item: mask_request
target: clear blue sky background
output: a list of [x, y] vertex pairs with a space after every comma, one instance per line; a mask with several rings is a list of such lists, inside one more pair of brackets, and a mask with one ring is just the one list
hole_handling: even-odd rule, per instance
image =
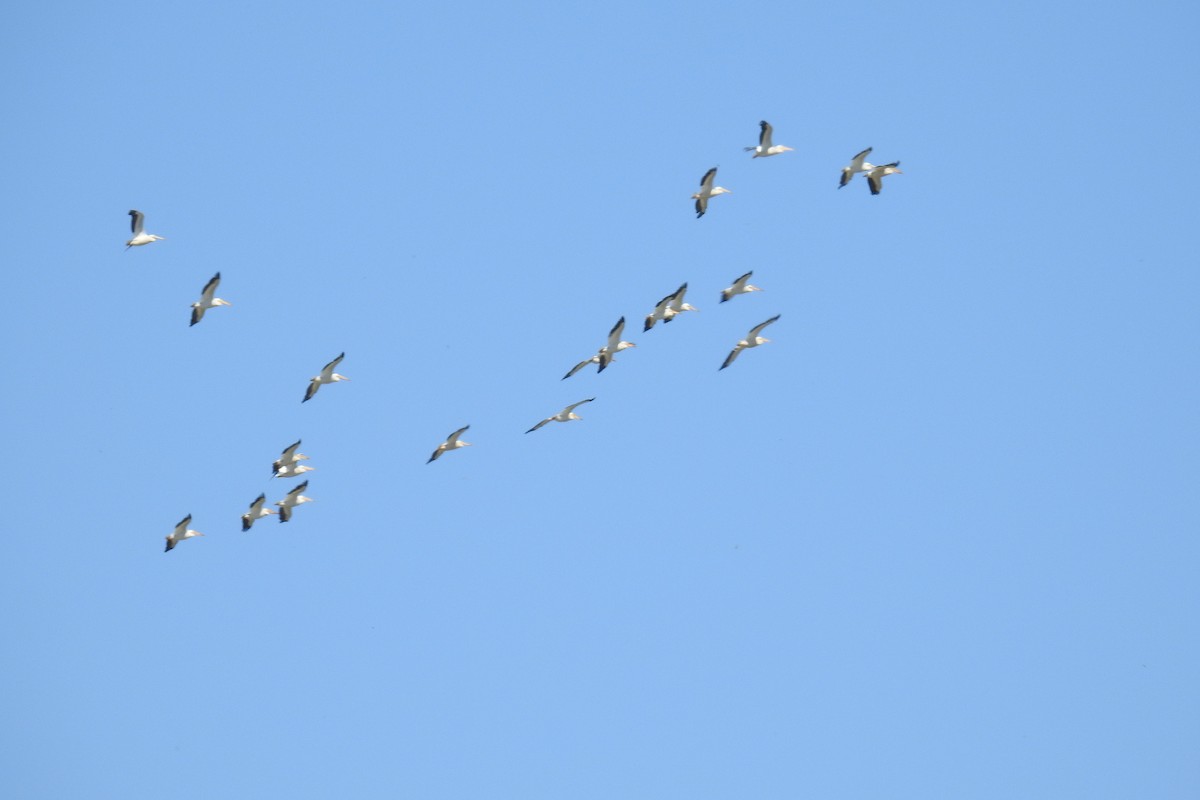
[[[1200, 339], [1194, 179], [1198, 16], [1194, 3], [540, 4], [218, 3], [19, 4], [0, 31], [3, 83], [4, 445], [0, 793], [11, 798], [411, 797], [416, 798], [1193, 798], [1200, 794], [1200, 642], [1197, 620]], [[238, 517], [261, 490], [277, 501], [293, 483], [267, 479], [278, 451], [302, 436], [316, 502], [242, 534]], [[864, 147], [905, 169], [872, 198], [863, 179], [838, 192], [839, 168]], [[622, 313], [637, 346], [603, 374], [560, 375], [596, 349]], [[642, 335], [640, 317], [685, 279], [699, 312]], [[781, 312], [770, 343], [717, 372], [728, 350], [752, 325]], [[341, 350], [351, 379], [300, 405], [308, 378]], [[218, 269], [226, 307], [189, 329], [189, 304]], [[688, 197], [713, 165], [728, 194], [697, 221]], [[796, 152], [751, 161], [761, 118]], [[567, 403], [594, 395], [580, 422], [523, 432]], [[124, 252], [131, 207], [166, 241]], [[162, 538], [188, 512], [205, 536], [164, 555]], [[446, 433], [470, 422], [473, 447], [424, 464]], [[718, 291], [749, 268], [765, 291], [718, 305]]]

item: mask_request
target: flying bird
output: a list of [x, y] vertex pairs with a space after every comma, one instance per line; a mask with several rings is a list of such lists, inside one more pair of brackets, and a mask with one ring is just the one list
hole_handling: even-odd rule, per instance
[[431, 463], [437, 459], [445, 452], [467, 446], [471, 446], [471, 443], [459, 440], [459, 437], [471, 426], [467, 425], [450, 434], [444, 442], [440, 444], [427, 461], [427, 463]]
[[344, 352], [330, 362], [321, 370], [320, 374], [312, 378], [302, 402], [306, 402], [314, 396], [322, 384], [327, 384], [350, 379], [333, 371], [344, 358], [345, 354]]
[[622, 316], [610, 331], [607, 343], [598, 350], [597, 354], [576, 364], [567, 374], [563, 376], [563, 380], [570, 377], [588, 365], [594, 363], [599, 365], [598, 372], [602, 371], [613, 359], [614, 353], [636, 346], [634, 343], [620, 340], [626, 319]]
[[[288, 474], [280, 475], [281, 471], [290, 470], [299, 466], [297, 462], [310, 459], [307, 455], [296, 452], [301, 444], [301, 439], [297, 441], [283, 450], [279, 459], [273, 461], [273, 475], [276, 477], [290, 477], [300, 473], [294, 472]], [[316, 468], [306, 467], [303, 471], [309, 471]]]
[[249, 531], [254, 523], [257, 519], [278, 513], [275, 510], [264, 508], [265, 498], [265, 494], [260, 494], [250, 505], [247, 513], [241, 516], [243, 531]]
[[772, 145], [772, 138], [773, 128], [766, 120], [760, 121], [760, 131], [759, 144], [756, 146], [743, 148], [747, 152], [754, 152], [752, 158], [767, 157], [794, 150], [790, 147], [781, 145]]
[[565, 422], [582, 419], [579, 415], [574, 413], [574, 409], [581, 405], [592, 402], [595, 398], [589, 398], [567, 406], [561, 411], [554, 415], [542, 420], [525, 432], [528, 433], [535, 431], [552, 421], [561, 422]]
[[873, 148], [869, 147], [853, 157], [850, 164], [842, 169], [840, 181], [838, 189], [843, 187], [849, 183], [855, 175], [861, 172], [869, 172], [875, 168], [875, 166], [865, 161], [866, 157], [872, 152]]
[[293, 509], [297, 506], [304, 503], [313, 501], [313, 499], [303, 495], [309, 482], [306, 480], [290, 490], [283, 500], [275, 503], [279, 508], [279, 518], [281, 523], [288, 522], [291, 518]]
[[745, 339], [740, 340], [725, 360], [719, 369], [722, 370], [730, 365], [736, 358], [742, 350], [749, 348], [755, 347], [770, 341], [770, 340], [760, 335], [765, 328], [779, 319], [781, 315], [777, 315], [752, 328]]
[[218, 271], [203, 288], [200, 300], [192, 305], [191, 326], [195, 325], [202, 320], [206, 311], [211, 308], [218, 306], [231, 306], [230, 302], [219, 298], [215, 298], [214, 294], [221, 280], [220, 274]]
[[867, 173], [867, 178], [872, 195], [877, 195], [881, 192], [882, 186], [882, 180], [884, 176], [892, 174], [904, 174], [899, 168], [900, 161], [889, 164], [875, 167]]
[[623, 315], [610, 331], [607, 343], [598, 353], [598, 373], [603, 371], [614, 359], [617, 352], [635, 346], [632, 342], [621, 341], [621, 337], [625, 324], [625, 319]]
[[663, 315], [663, 323], [668, 323], [681, 313], [685, 311], [698, 311], [700, 310], [683, 301], [689, 285], [685, 281], [674, 294], [670, 296], [670, 302]]
[[198, 536], [204, 536], [204, 534], [188, 528], [193, 516], [190, 514], [176, 525], [172, 533], [165, 537], [166, 543], [165, 552], [169, 552], [178, 544], [186, 539]]
[[315, 471], [316, 468], [296, 463], [286, 465], [282, 465], [276, 469], [273, 477], [280, 478], [294, 478], [310, 471]]
[[699, 192], [695, 193], [691, 197], [696, 200], [695, 207], [697, 219], [702, 217], [706, 212], [709, 199], [717, 195], [725, 193], [731, 193], [731, 190], [718, 186], [713, 185], [717, 168], [715, 167], [705, 173], [700, 184], [701, 188]]
[[163, 240], [165, 237], [144, 233], [144, 214], [136, 210], [131, 210], [128, 212], [131, 217], [131, 228], [133, 236], [127, 243], [127, 251], [130, 247], [145, 245], [155, 241]]
[[725, 302], [735, 295], [757, 291], [763, 291], [758, 287], [747, 283], [754, 271], [750, 271], [736, 279], [731, 286], [721, 291], [721, 303]]
[[671, 305], [673, 299], [679, 290], [676, 291], [662, 298], [656, 305], [651, 313], [646, 316], [643, 331], [645, 332], [653, 328], [657, 321], [664, 319]]

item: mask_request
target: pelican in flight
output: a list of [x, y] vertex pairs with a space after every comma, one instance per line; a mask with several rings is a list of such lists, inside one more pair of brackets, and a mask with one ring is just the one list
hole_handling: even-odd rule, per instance
[[155, 241], [163, 240], [165, 237], [144, 233], [144, 214], [136, 210], [131, 210], [128, 212], [131, 217], [131, 228], [133, 236], [127, 243], [127, 251], [130, 247], [145, 245]]
[[697, 218], [702, 217], [706, 212], [709, 199], [717, 195], [725, 193], [731, 193], [731, 190], [718, 186], [713, 185], [717, 169], [715, 167], [706, 172], [700, 183], [701, 188], [699, 192], [695, 193], [691, 197], [696, 200], [695, 207], [697, 214]]
[[275, 469], [273, 477], [280, 478], [294, 478], [310, 471], [315, 471], [316, 468], [296, 463], [290, 463], [292, 464], [282, 465]]
[[735, 295], [757, 291], [763, 291], [758, 287], [747, 283], [754, 271], [750, 271], [736, 279], [731, 286], [721, 291], [721, 303], [725, 302]]
[[214, 294], [220, 282], [221, 277], [218, 271], [203, 288], [201, 299], [197, 302], [192, 304], [192, 313], [190, 326], [193, 326], [202, 320], [206, 311], [211, 308], [218, 306], [231, 306], [230, 302], [219, 298], [215, 298]]
[[781, 315], [776, 315], [750, 330], [746, 338], [739, 341], [719, 369], [722, 370], [730, 365], [736, 358], [742, 350], [749, 348], [755, 347], [770, 341], [770, 340], [760, 335], [765, 328], [779, 319]]
[[843, 187], [849, 183], [855, 175], [861, 172], [869, 172], [875, 168], [875, 166], [865, 161], [866, 157], [872, 152], [873, 148], [869, 147], [854, 156], [849, 165], [843, 168], [841, 174], [839, 189]]
[[344, 358], [345, 354], [344, 351], [336, 358], [324, 366], [319, 375], [312, 378], [302, 402], [306, 402], [314, 396], [322, 384], [325, 384], [349, 380], [346, 376], [333, 372]]
[[459, 440], [459, 437], [471, 426], [467, 425], [451, 433], [444, 442], [437, 447], [426, 463], [431, 463], [437, 459], [443, 454], [448, 451], [471, 445], [471, 443]]
[[281, 523], [288, 522], [291, 518], [293, 509], [297, 506], [304, 503], [313, 501], [313, 499], [303, 495], [309, 482], [306, 480], [291, 490], [282, 501], [275, 502], [275, 506], [279, 506], [279, 517]]
[[668, 323], [681, 313], [685, 311], [692, 311], [697, 312], [700, 310], [684, 301], [688, 285], [686, 281], [670, 298], [670, 302], [663, 315], [663, 320], [664, 324]]
[[278, 513], [274, 510], [264, 508], [265, 498], [265, 494], [260, 494], [250, 505], [247, 513], [241, 516], [243, 531], [249, 531], [254, 523], [257, 519]]
[[589, 398], [567, 406], [561, 411], [556, 414], [542, 420], [525, 432], [528, 433], [535, 431], [552, 421], [561, 422], [565, 422], [582, 419], [579, 415], [574, 413], [574, 409], [581, 405], [592, 402], [595, 398]]
[[643, 331], [645, 332], [653, 328], [657, 321], [664, 320], [671, 306], [672, 301], [678, 292], [686, 287], [686, 283], [674, 292], [662, 298], [656, 305], [652, 312], [646, 316]]
[[[301, 472], [293, 470], [299, 467], [298, 462], [304, 460], [308, 460], [309, 456], [296, 452], [301, 444], [301, 439], [282, 450], [281, 457], [273, 462], [273, 473], [275, 477], [293, 477]], [[306, 467], [301, 471], [310, 471], [316, 468]], [[291, 471], [290, 474], [280, 474], [282, 471]]]
[[567, 374], [563, 376], [563, 380], [570, 377], [588, 365], [594, 363], [599, 365], [597, 372], [603, 371], [608, 364], [612, 362], [615, 353], [636, 346], [634, 343], [620, 340], [626, 319], [622, 316], [610, 331], [607, 343], [593, 356], [580, 362], [571, 369]]
[[189, 538], [200, 536], [204, 536], [204, 534], [188, 528], [193, 516], [190, 514], [176, 525], [174, 531], [169, 535], [165, 537], [166, 543], [165, 552], [169, 552], [179, 543]]
[[899, 168], [899, 161], [889, 164], [875, 167], [867, 173], [867, 178], [872, 195], [877, 195], [881, 192], [882, 186], [882, 180], [884, 176], [892, 174], [904, 174]]
[[752, 158], [767, 157], [794, 150], [790, 147], [781, 145], [772, 145], [772, 138], [773, 128], [766, 120], [760, 121], [760, 131], [759, 144], [756, 146], [743, 148], [747, 152], [754, 152]]

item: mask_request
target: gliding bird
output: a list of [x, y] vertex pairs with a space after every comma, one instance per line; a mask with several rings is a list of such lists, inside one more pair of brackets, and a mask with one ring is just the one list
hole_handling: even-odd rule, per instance
[[300, 446], [300, 440], [296, 438], [295, 443], [287, 446], [271, 466], [271, 470], [275, 477], [294, 477], [303, 473], [310, 473], [317, 467], [306, 467], [299, 462], [308, 461], [308, 457], [301, 453], [296, 452]]
[[869, 172], [876, 167], [864, 160], [872, 152], [873, 148], [869, 147], [853, 157], [851, 163], [842, 170], [839, 186], [839, 189], [848, 184], [857, 173], [862, 172]]
[[613, 359], [614, 353], [636, 346], [633, 342], [619, 341], [625, 322], [623, 315], [610, 331], [608, 342], [593, 356], [580, 362], [571, 369], [567, 374], [563, 376], [563, 380], [570, 377], [593, 362], [599, 365], [598, 372], [602, 371]]
[[288, 522], [291, 518], [293, 509], [297, 506], [304, 503], [313, 501], [312, 498], [303, 495], [309, 482], [306, 480], [294, 488], [287, 494], [283, 500], [275, 503], [280, 509], [278, 513], [281, 523]]
[[155, 241], [164, 240], [165, 237], [144, 233], [144, 214], [136, 210], [131, 210], [127, 213], [131, 216], [131, 228], [133, 236], [127, 243], [127, 251], [130, 247], [145, 245]]
[[459, 437], [471, 426], [467, 425], [450, 434], [444, 443], [440, 444], [427, 461], [427, 463], [431, 463], [437, 459], [445, 452], [467, 446], [471, 446], [471, 443], [459, 440]]
[[193, 516], [190, 514], [179, 522], [172, 533], [165, 537], [166, 543], [165, 552], [169, 552], [179, 543], [186, 539], [198, 536], [204, 536], [204, 534], [188, 528]]
[[241, 517], [242, 523], [242, 530], [246, 531], [250, 530], [253, 524], [257, 519], [278, 513], [274, 510], [264, 508], [265, 498], [265, 494], [261, 494], [250, 504], [248, 512]]
[[877, 195], [881, 192], [882, 186], [882, 180], [884, 176], [892, 174], [903, 174], [899, 167], [899, 161], [889, 164], [875, 167], [867, 173], [867, 178], [872, 195]]
[[749, 348], [755, 347], [770, 341], [770, 340], [760, 335], [762, 330], [779, 319], [781, 315], [777, 315], [751, 329], [749, 333], [745, 339], [740, 340], [725, 360], [719, 370], [722, 370], [730, 365], [736, 358], [742, 350]]
[[567, 406], [561, 411], [539, 422], [525, 432], [528, 433], [535, 431], [552, 421], [561, 422], [567, 422], [573, 420], [581, 420], [580, 416], [574, 413], [575, 408], [586, 403], [592, 402], [595, 398], [589, 398]]
[[301, 403], [306, 402], [314, 396], [322, 384], [326, 384], [350, 379], [333, 371], [343, 359], [346, 353], [342, 352], [337, 358], [325, 365], [318, 376], [313, 377]]
[[706, 212], [709, 199], [717, 195], [725, 193], [731, 193], [731, 190], [718, 186], [714, 186], [715, 175], [718, 168], [714, 167], [704, 174], [702, 179], [700, 191], [692, 195], [691, 198], [696, 200], [695, 207], [697, 214], [697, 218], [702, 217]]
[[736, 279], [731, 286], [721, 291], [721, 303], [726, 302], [733, 296], [743, 293], [747, 293], [755, 291], [762, 291], [759, 287], [749, 284], [748, 281], [754, 271], [750, 271]]
[[206, 310], [218, 306], [231, 306], [228, 301], [213, 296], [219, 284], [221, 277], [218, 271], [203, 288], [201, 299], [191, 305], [192, 311], [190, 326], [197, 324], [203, 317]]
[[755, 147], [744, 147], [745, 152], [755, 152], [752, 158], [767, 157], [794, 150], [790, 147], [781, 145], [772, 145], [772, 138], [773, 128], [766, 120], [760, 121], [760, 134], [759, 145]]

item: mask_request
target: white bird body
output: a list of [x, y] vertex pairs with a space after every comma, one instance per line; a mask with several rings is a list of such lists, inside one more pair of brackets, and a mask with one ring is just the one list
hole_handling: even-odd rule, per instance
[[634, 343], [620, 340], [626, 319], [622, 316], [610, 331], [606, 344], [597, 351], [596, 355], [582, 361], [576, 365], [563, 376], [563, 380], [570, 377], [588, 365], [595, 363], [599, 365], [597, 372], [603, 371], [612, 360], [616, 353], [636, 346]]
[[444, 442], [438, 446], [428, 460], [427, 463], [431, 463], [436, 460], [443, 454], [448, 451], [472, 445], [471, 443], [463, 441], [458, 438], [471, 426], [467, 425], [450, 434]]
[[199, 536], [204, 536], [204, 534], [188, 528], [193, 516], [190, 514], [176, 525], [172, 533], [165, 537], [166, 543], [165, 552], [169, 552], [179, 543], [187, 539]]
[[662, 298], [645, 320], [644, 331], [650, 330], [659, 319], [665, 323], [669, 322], [676, 316], [684, 311], [697, 311], [699, 310], [684, 301], [688, 285], [685, 281], [676, 291]]
[[144, 214], [136, 210], [131, 210], [128, 212], [131, 217], [131, 231], [133, 235], [131, 239], [126, 243], [128, 249], [134, 246], [142, 246], [155, 241], [164, 240], [165, 237], [144, 233]]
[[875, 166], [865, 161], [866, 157], [872, 152], [873, 148], [869, 147], [853, 157], [851, 163], [842, 170], [839, 186], [839, 189], [843, 187], [849, 183], [855, 175], [861, 172], [869, 172], [875, 169]]
[[772, 145], [772, 138], [773, 128], [766, 120], [760, 121], [760, 137], [758, 146], [743, 148], [747, 152], [754, 152], [752, 158], [765, 157], [776, 155], [793, 150], [791, 147], [780, 145]]
[[561, 411], [556, 414], [542, 420], [525, 432], [528, 433], [535, 431], [552, 421], [559, 422], [567, 422], [573, 420], [582, 420], [581, 416], [574, 413], [574, 409], [583, 404], [592, 402], [595, 398], [589, 398], [567, 406]]
[[291, 478], [298, 477], [303, 474], [310, 471], [315, 471], [316, 468], [296, 463], [285, 465], [281, 465], [276, 469], [273, 477], [280, 478]]
[[283, 500], [275, 503], [279, 508], [279, 517], [281, 523], [288, 522], [291, 518], [293, 509], [302, 504], [308, 502], [313, 502], [313, 499], [302, 494], [307, 489], [308, 481], [306, 480], [292, 489]]
[[735, 295], [757, 291], [763, 291], [758, 287], [747, 283], [754, 271], [749, 271], [734, 281], [732, 285], [721, 292], [721, 302], [725, 302]]
[[343, 352], [336, 358], [324, 366], [319, 375], [313, 377], [301, 403], [306, 402], [314, 396], [319, 389], [321, 385], [342, 381], [349, 381], [348, 377], [339, 374], [334, 371], [340, 362], [344, 359], [345, 353]]
[[715, 175], [717, 171], [716, 166], [705, 173], [701, 181], [701, 190], [690, 197], [696, 201], [695, 208], [698, 218], [702, 217], [706, 212], [709, 199], [717, 195], [725, 193], [731, 193], [731, 190], [718, 186], [714, 186]]
[[316, 468], [308, 467], [300, 471], [298, 461], [310, 459], [307, 455], [296, 452], [301, 444], [301, 439], [281, 451], [281, 457], [273, 462], [273, 476], [278, 477], [291, 477]]
[[241, 516], [242, 524], [242, 530], [246, 531], [250, 530], [253, 524], [257, 519], [278, 513], [275, 510], [264, 508], [265, 500], [265, 494], [260, 494], [250, 505], [247, 513]]
[[203, 288], [201, 297], [198, 302], [191, 304], [192, 312], [190, 326], [194, 326], [201, 320], [208, 309], [218, 306], [228, 306], [232, 304], [224, 299], [213, 297], [221, 279], [220, 273], [218, 271]]
[[722, 370], [727, 367], [735, 360], [742, 350], [759, 346], [771, 340], [761, 336], [761, 332], [768, 326], [778, 320], [781, 315], [777, 315], [751, 329], [746, 338], [739, 341], [719, 369]]
[[663, 314], [663, 320], [664, 324], [669, 322], [682, 312], [689, 311], [697, 312], [700, 310], [684, 301], [688, 286], [687, 282], [684, 282], [674, 294], [670, 296], [668, 306]]
[[872, 195], [877, 195], [881, 192], [882, 186], [882, 180], [886, 175], [895, 174], [904, 174], [899, 168], [899, 161], [890, 164], [873, 167], [867, 174], [867, 178]]

